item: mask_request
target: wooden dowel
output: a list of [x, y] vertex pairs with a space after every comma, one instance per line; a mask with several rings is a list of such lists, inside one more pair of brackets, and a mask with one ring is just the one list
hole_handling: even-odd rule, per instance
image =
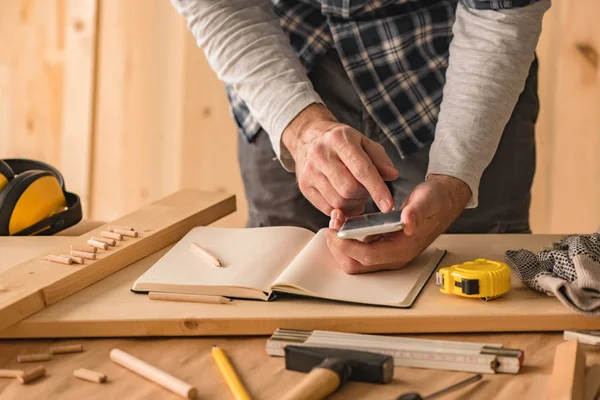
[[222, 296], [201, 295], [189, 294], [184, 294], [161, 292], [149, 292], [148, 297], [152, 300], [172, 301], [181, 302], [191, 302], [204, 303], [223, 304], [230, 303], [232, 300]]
[[134, 237], [134, 238], [138, 237], [138, 232], [133, 230], [128, 230], [119, 228], [115, 228], [112, 232], [120, 234], [124, 236]]
[[51, 354], [63, 354], [72, 353], [83, 352], [83, 346], [80, 344], [75, 344], [71, 345], [53, 346], [50, 351], [51, 351]]
[[108, 227], [108, 231], [113, 232], [117, 229], [130, 231], [134, 231], [134, 228], [130, 227], [120, 226], [109, 225]]
[[73, 371], [74, 376], [80, 379], [96, 383], [101, 383], [106, 382], [107, 378], [105, 374], [83, 368], [80, 368]]
[[16, 378], [21, 375], [24, 374], [24, 370], [1, 369], [0, 369], [0, 378]]
[[27, 362], [32, 362], [47, 361], [51, 359], [51, 355], [48, 353], [40, 353], [38, 354], [21, 355], [17, 357], [18, 362], [22, 363]]
[[50, 254], [46, 258], [46, 260], [56, 263], [64, 264], [66, 265], [70, 265], [74, 262], [73, 261], [70, 257], [66, 256], [68, 257], [63, 256]]
[[46, 372], [45, 368], [41, 366], [39, 366], [31, 370], [25, 372], [21, 375], [17, 376], [17, 378], [21, 384], [25, 384], [44, 376]]
[[120, 234], [112, 232], [106, 231], [102, 231], [101, 234], [102, 237], [113, 239], [121, 241], [123, 238], [124, 237]]
[[85, 245], [71, 245], [70, 248], [71, 250], [90, 253], [95, 253], [97, 252], [97, 248], [93, 247], [95, 246]]
[[86, 259], [95, 260], [96, 258], [96, 254], [94, 253], [85, 252], [81, 251], [72, 250], [69, 255], [79, 257]]
[[90, 245], [103, 250], [107, 250], [108, 246], [106, 243], [101, 242], [91, 239], [90, 239], [86, 242]]
[[95, 241], [107, 244], [109, 246], [115, 246], [116, 244], [116, 240], [108, 238], [100, 237], [92, 237], [91, 240], [95, 240]]
[[84, 260], [83, 258], [70, 255], [61, 255], [61, 257], [63, 257], [70, 258], [73, 262], [74, 263], [80, 264], [84, 264]]
[[151, 381], [171, 391], [184, 398], [192, 399], [197, 396], [197, 389], [193, 386], [135, 357], [119, 349], [113, 349], [110, 353], [110, 357], [112, 361]]

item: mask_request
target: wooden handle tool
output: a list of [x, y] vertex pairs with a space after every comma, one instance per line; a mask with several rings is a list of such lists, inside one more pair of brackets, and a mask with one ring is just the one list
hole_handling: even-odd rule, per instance
[[295, 346], [285, 346], [286, 369], [310, 373], [295, 387], [282, 398], [286, 400], [317, 400], [324, 399], [340, 387], [348, 380], [376, 383], [388, 383], [393, 377], [393, 360], [391, 356], [360, 351], [342, 349]]

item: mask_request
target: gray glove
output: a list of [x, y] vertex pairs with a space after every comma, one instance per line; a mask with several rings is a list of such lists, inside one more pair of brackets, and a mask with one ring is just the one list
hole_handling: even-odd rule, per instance
[[595, 233], [588, 235], [569, 235], [553, 245], [552, 249], [540, 251], [537, 255], [527, 250], [512, 250], [505, 253], [506, 260], [518, 273], [520, 279], [527, 285], [534, 289], [557, 297], [563, 304], [579, 313], [589, 316], [600, 316], [600, 233]]

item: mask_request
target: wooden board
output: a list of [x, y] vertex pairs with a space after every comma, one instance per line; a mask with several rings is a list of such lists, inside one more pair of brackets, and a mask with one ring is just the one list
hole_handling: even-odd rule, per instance
[[35, 258], [0, 272], [0, 328], [4, 328], [96, 282], [138, 260], [177, 241], [193, 227], [208, 224], [235, 210], [235, 198], [226, 194], [201, 192], [193, 190], [183, 190], [140, 209], [113, 222], [113, 224], [134, 227], [140, 234], [138, 238], [128, 238], [110, 250], [98, 252], [98, 260], [88, 261], [82, 266], [69, 266], [43, 261], [48, 254], [68, 254], [70, 244], [84, 244], [92, 236], [100, 236], [100, 232], [107, 229], [107, 224], [98, 228], [42, 253], [33, 248], [28, 253]]
[[[565, 307], [556, 299], [534, 291], [524, 286], [513, 276], [512, 290], [504, 297], [486, 303], [479, 300], [441, 295], [431, 278], [412, 309], [407, 310], [356, 305], [300, 298], [281, 298], [270, 303], [238, 300], [226, 305], [150, 301], [145, 295], [131, 293], [129, 289], [134, 281], [169, 249], [164, 249], [57, 303], [11, 327], [0, 332], [0, 337], [13, 338], [58, 337], [165, 336], [252, 335], [269, 335], [277, 328], [316, 329], [374, 333], [447, 332], [556, 331], [568, 329], [600, 329], [600, 318], [588, 318], [578, 315]], [[561, 236], [547, 235], [448, 235], [440, 238], [436, 244], [450, 252], [442, 261], [441, 267], [480, 257], [503, 260], [504, 250], [526, 247], [536, 252]]]
[[570, 340], [560, 344], [556, 348], [552, 374], [546, 393], [546, 399], [551, 400], [583, 400], [584, 394], [586, 356], [580, 344], [575, 340]]

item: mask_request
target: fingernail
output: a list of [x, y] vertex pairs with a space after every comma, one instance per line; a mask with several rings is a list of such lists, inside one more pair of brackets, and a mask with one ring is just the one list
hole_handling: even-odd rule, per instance
[[331, 213], [331, 218], [332, 220], [337, 219], [338, 219], [338, 211], [339, 213], [338, 209], [334, 209]]
[[334, 225], [334, 219], [331, 219], [329, 222], [329, 228], [330, 228], [332, 229]]
[[391, 209], [391, 203], [387, 200], [381, 200], [379, 203], [379, 207], [381, 211], [385, 212]]

